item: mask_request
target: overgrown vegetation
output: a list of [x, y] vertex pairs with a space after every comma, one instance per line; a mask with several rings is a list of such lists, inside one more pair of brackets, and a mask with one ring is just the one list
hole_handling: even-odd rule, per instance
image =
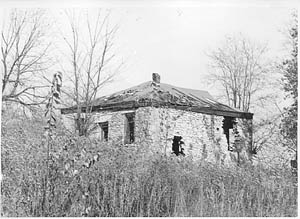
[[185, 158], [169, 157], [159, 154], [145, 155], [146, 145], [138, 145], [127, 147], [121, 145], [104, 143], [90, 140], [86, 138], [70, 135], [60, 128], [53, 133], [52, 154], [49, 164], [49, 187], [47, 191], [47, 210], [42, 215], [43, 184], [44, 168], [46, 160], [46, 144], [43, 140], [43, 127], [46, 123], [40, 117], [28, 119], [4, 116], [2, 122], [2, 150], [1, 157], [3, 178], [1, 184], [1, 216], [155, 216], [297, 216], [297, 185], [289, 170], [283, 169], [269, 170], [258, 167], [237, 167], [229, 169], [211, 164], [194, 162]]
[[[51, 43], [47, 43], [45, 27], [50, 27], [43, 24], [46, 11], [38, 10], [30, 12], [16, 10], [11, 13], [7, 26], [2, 32], [2, 44], [1, 48], [3, 69], [2, 102], [6, 107], [2, 110], [1, 133], [1, 216], [163, 216], [297, 216], [297, 178], [293, 176], [290, 169], [279, 166], [274, 169], [268, 169], [264, 166], [235, 166], [230, 168], [210, 163], [193, 161], [185, 157], [167, 156], [167, 136], [161, 140], [161, 147], [165, 149], [163, 154], [149, 153], [149, 146], [145, 144], [127, 146], [113, 142], [107, 143], [68, 133], [59, 123], [60, 119], [54, 115], [60, 101], [61, 75], [54, 78], [51, 94], [46, 106], [48, 119], [36, 113], [46, 110], [42, 107], [32, 113], [30, 118], [11, 112], [19, 105], [29, 107], [46, 103], [47, 98], [39, 88], [50, 87], [40, 80], [48, 70], [52, 64], [48, 55]], [[86, 13], [87, 41], [81, 37], [75, 13], [68, 15], [71, 29], [70, 36], [62, 30], [62, 36], [72, 58], [71, 62], [60, 61], [71, 65], [65, 69], [62, 66], [63, 73], [69, 73], [69, 77], [72, 86], [64, 92], [77, 106], [77, 128], [80, 134], [88, 136], [90, 122], [87, 117], [81, 122], [81, 112], [90, 113], [94, 102], [100, 89], [105, 83], [109, 82], [119, 69], [118, 65], [111, 69], [107, 67], [115, 55], [112, 51], [116, 27], [108, 28], [108, 14], [102, 21], [99, 12], [94, 26]], [[214, 76], [215, 81], [221, 81], [229, 104], [245, 111], [250, 110], [254, 94], [267, 84], [265, 80], [270, 73], [262, 58], [267, 48], [254, 45], [244, 39], [228, 39], [224, 47], [211, 54], [214, 64], [218, 71]], [[280, 65], [284, 73], [284, 89], [293, 99], [293, 104], [285, 109], [280, 130], [271, 116], [265, 118], [256, 126], [264, 129], [260, 137], [254, 142], [254, 148], [264, 147], [268, 144], [274, 148], [283, 134], [288, 146], [296, 150], [297, 142], [297, 53], [297, 18], [295, 24], [289, 31], [289, 37], [292, 42], [291, 56]], [[168, 132], [174, 125], [164, 109], [161, 119], [160, 130]], [[255, 98], [261, 102], [272, 96], [267, 96], [262, 92], [264, 98]], [[91, 107], [85, 108], [83, 102]]]
[[284, 109], [284, 113], [282, 117], [281, 132], [284, 136], [287, 142], [286, 146], [294, 151], [297, 151], [297, 125], [298, 97], [298, 22], [297, 13], [293, 13], [293, 22], [288, 32], [288, 38], [291, 49], [289, 58], [283, 61], [283, 62], [279, 67], [283, 74], [283, 88], [287, 95], [287, 98], [292, 98], [292, 105]]

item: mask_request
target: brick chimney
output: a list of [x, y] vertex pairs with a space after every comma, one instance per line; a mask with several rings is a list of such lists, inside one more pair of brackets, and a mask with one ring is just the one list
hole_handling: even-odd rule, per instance
[[160, 84], [160, 75], [157, 73], [152, 73], [152, 83], [156, 85], [157, 86], [161, 85]]

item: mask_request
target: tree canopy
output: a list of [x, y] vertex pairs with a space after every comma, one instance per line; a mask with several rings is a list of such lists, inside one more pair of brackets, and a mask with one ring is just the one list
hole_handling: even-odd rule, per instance
[[283, 90], [287, 93], [287, 97], [292, 98], [293, 101], [290, 107], [285, 108], [285, 110], [282, 121], [281, 128], [282, 133], [286, 138], [288, 146], [289, 147], [294, 150], [296, 150], [297, 144], [297, 113], [298, 105], [297, 101], [298, 93], [297, 89], [298, 87], [298, 69], [297, 65], [298, 65], [297, 61], [298, 53], [298, 31], [297, 16], [295, 13], [293, 16], [293, 23], [288, 32], [289, 41], [291, 44], [291, 48], [290, 57], [282, 62], [280, 68], [283, 73]]

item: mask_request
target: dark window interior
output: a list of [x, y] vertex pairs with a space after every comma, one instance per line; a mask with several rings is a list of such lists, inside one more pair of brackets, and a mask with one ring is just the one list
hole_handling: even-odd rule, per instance
[[80, 131], [79, 132], [79, 136], [83, 136], [84, 134], [84, 125], [85, 121], [84, 118], [80, 118], [78, 123], [78, 118], [76, 118], [76, 122], [75, 126], [76, 130]]
[[125, 115], [126, 119], [125, 130], [125, 142], [123, 143], [128, 144], [133, 143], [135, 139], [134, 132], [135, 121], [134, 123], [135, 114], [133, 113], [128, 113], [126, 114]]
[[297, 168], [297, 160], [291, 160], [291, 167], [293, 168]]
[[99, 123], [99, 125], [101, 129], [101, 140], [109, 141], [108, 140], [108, 122], [101, 122], [103, 123]]
[[233, 148], [231, 144], [230, 146], [230, 139], [229, 137], [230, 133], [230, 129], [233, 129], [233, 125], [236, 124], [235, 118], [233, 117], [227, 117], [225, 116], [223, 120], [223, 124], [222, 127], [224, 131], [225, 136], [226, 136], [228, 148], [229, 151], [233, 151]]
[[185, 155], [183, 151], [184, 150], [182, 146], [185, 143], [182, 141], [182, 137], [180, 136], [174, 136], [172, 146], [172, 151], [174, 152], [171, 152], [177, 155], [175, 156], [179, 156], [181, 153], [181, 155]]

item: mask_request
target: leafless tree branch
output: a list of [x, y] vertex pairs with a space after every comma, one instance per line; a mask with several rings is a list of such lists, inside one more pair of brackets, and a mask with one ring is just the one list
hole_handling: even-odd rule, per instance
[[[120, 68], [120, 65], [111, 66], [116, 56], [113, 51], [114, 41], [114, 37], [118, 28], [115, 26], [111, 27], [108, 23], [110, 14], [100, 10], [93, 19], [87, 11], [82, 17], [82, 10], [78, 14], [74, 10], [65, 12], [68, 18], [70, 30], [69, 38], [66, 37], [67, 33], [63, 33], [64, 40], [69, 51], [69, 55], [71, 58], [70, 66], [71, 66], [67, 72], [70, 78], [70, 82], [72, 83], [73, 91], [65, 90], [63, 92], [68, 98], [73, 100], [73, 104], [77, 106], [77, 130], [84, 129], [84, 134], [87, 134], [90, 125], [89, 116], [92, 111], [94, 101], [98, 97], [100, 89], [106, 84], [112, 81]], [[79, 23], [76, 23], [79, 19], [85, 23], [80, 28], [85, 27], [86, 31], [80, 30], [79, 32]], [[82, 112], [86, 114], [85, 120], [85, 124], [79, 124]], [[83, 32], [87, 34], [86, 38], [83, 37]], [[109, 71], [110, 67], [116, 70], [114, 71]]]
[[[16, 9], [11, 11], [8, 23], [1, 33], [1, 51], [2, 57], [1, 61], [3, 66], [2, 81], [2, 101], [9, 101], [18, 103], [25, 106], [37, 105], [37, 103], [44, 102], [41, 100], [44, 96], [39, 94], [39, 89], [45, 87], [38, 85], [32, 84], [32, 78], [48, 68], [47, 63], [47, 54], [50, 44], [45, 42], [45, 32], [43, 24], [44, 14], [44, 10], [18, 10]], [[28, 98], [29, 94], [32, 98]], [[33, 104], [31, 101], [37, 102]]]

